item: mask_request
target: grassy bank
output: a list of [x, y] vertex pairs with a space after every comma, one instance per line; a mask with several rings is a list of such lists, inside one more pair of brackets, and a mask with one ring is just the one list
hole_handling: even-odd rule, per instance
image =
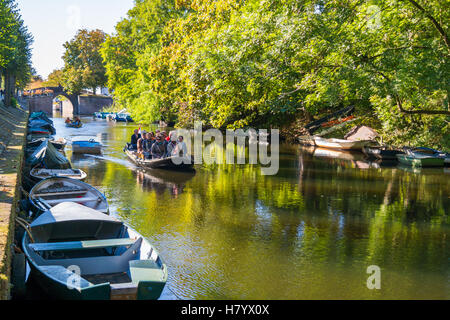
[[26, 138], [26, 129], [27, 113], [15, 108], [8, 108], [0, 107], [0, 144], [4, 147], [0, 149], [0, 300], [9, 299], [12, 251], [12, 246], [14, 239], [14, 221], [17, 210], [18, 201], [20, 196], [19, 189], [20, 185], [24, 147]]

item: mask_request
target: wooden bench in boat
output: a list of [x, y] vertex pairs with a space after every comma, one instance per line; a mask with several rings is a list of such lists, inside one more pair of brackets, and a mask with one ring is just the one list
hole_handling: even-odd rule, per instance
[[39, 197], [44, 196], [67, 195], [71, 195], [84, 194], [88, 192], [88, 190], [80, 190], [72, 191], [60, 192], [55, 190], [55, 192], [51, 192], [37, 193], [32, 196]]
[[95, 201], [102, 202], [100, 201], [104, 200], [99, 197], [84, 197], [79, 198], [61, 199], [41, 199], [46, 203], [50, 205], [55, 205], [64, 202], [78, 202], [76, 203], [83, 202], [91, 202]]
[[35, 251], [68, 251], [89, 249], [106, 248], [111, 247], [128, 246], [133, 245], [136, 241], [136, 239], [124, 238], [117, 239], [96, 240], [82, 241], [65, 242], [45, 243], [33, 243], [29, 244], [30, 248]]

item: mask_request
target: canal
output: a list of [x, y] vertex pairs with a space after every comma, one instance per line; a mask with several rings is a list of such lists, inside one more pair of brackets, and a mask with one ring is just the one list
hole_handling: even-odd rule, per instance
[[[352, 159], [322, 157], [298, 146], [281, 145], [280, 168], [276, 176], [262, 176], [257, 165], [197, 165], [195, 174], [164, 171], [141, 171], [128, 161], [122, 150], [137, 125], [84, 119], [85, 126], [79, 130], [66, 128], [62, 119], [56, 118], [55, 125], [58, 136], [94, 135], [100, 138], [105, 147], [102, 156], [73, 156], [69, 145], [66, 152], [74, 167], [83, 169], [88, 175], [86, 182], [106, 193], [111, 209], [111, 214], [126, 222], [150, 240], [160, 253], [169, 270], [169, 281], [162, 299], [444, 299], [450, 299], [449, 236], [450, 172], [444, 168], [415, 170], [395, 166], [379, 167], [357, 157]], [[367, 269], [371, 264], [381, 268], [381, 289], [369, 290], [367, 286]], [[143, 127], [153, 130], [157, 127]]]

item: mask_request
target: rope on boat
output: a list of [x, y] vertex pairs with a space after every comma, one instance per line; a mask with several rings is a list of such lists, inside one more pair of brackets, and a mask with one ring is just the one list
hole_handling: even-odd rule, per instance
[[15, 220], [15, 222], [21, 226], [27, 233], [32, 243], [36, 242], [35, 241], [31, 232], [30, 228], [30, 224], [25, 220], [19, 217], [16, 217]]

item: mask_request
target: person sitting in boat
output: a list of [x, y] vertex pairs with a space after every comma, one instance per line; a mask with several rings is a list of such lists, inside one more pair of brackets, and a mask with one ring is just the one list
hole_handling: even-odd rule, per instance
[[67, 117], [65, 121], [66, 124], [68, 124], [72, 123], [71, 119], [68, 117]]
[[143, 138], [139, 138], [137, 142], [137, 157], [141, 159], [145, 159], [144, 152], [144, 145], [143, 147], [144, 140]]
[[185, 142], [184, 141], [184, 137], [180, 135], [178, 138], [177, 143], [177, 145], [175, 151], [175, 155], [180, 156], [186, 156], [187, 154], [187, 147]]
[[169, 135], [169, 139], [167, 143], [167, 157], [169, 157], [175, 155], [175, 150], [177, 145], [176, 134], [175, 132], [171, 132]]
[[81, 121], [79, 117], [76, 117], [74, 120], [74, 122], [72, 124], [76, 126], [80, 125], [81, 123]]
[[152, 159], [160, 159], [165, 157], [167, 149], [166, 150], [166, 146], [164, 143], [161, 135], [159, 135], [156, 137], [156, 141], [157, 142], [153, 143], [151, 150]]
[[147, 159], [151, 159], [151, 148], [154, 142], [154, 141], [152, 138], [152, 134], [153, 133], [149, 132], [144, 135], [143, 144], [143, 150], [144, 158]]
[[141, 136], [138, 129], [136, 129], [135, 128], [134, 133], [131, 137], [131, 143], [130, 141], [131, 149], [136, 150], [137, 148], [137, 143]]

